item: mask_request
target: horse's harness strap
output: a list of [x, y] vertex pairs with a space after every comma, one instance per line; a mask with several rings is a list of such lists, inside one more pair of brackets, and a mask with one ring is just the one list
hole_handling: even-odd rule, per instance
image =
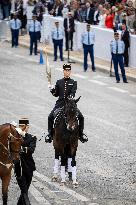
[[0, 143], [4, 148], [7, 152], [9, 152], [8, 148], [2, 143], [0, 141]]
[[[15, 136], [10, 133], [8, 137], [8, 149], [1, 141], [0, 143], [7, 152], [10, 157], [11, 157], [10, 154], [11, 154], [10, 149], [10, 140], [12, 136], [13, 138], [17, 139]], [[0, 163], [1, 163], [1, 162], [0, 161]]]
[[11, 163], [4, 164], [4, 163], [0, 161], [0, 164], [4, 166], [9, 169], [13, 164]]

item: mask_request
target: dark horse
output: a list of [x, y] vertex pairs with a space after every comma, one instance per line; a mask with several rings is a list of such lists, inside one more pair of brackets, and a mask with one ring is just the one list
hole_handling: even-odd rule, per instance
[[75, 104], [79, 101], [80, 97], [77, 100], [73, 99], [67, 99], [63, 108], [61, 108], [55, 119], [54, 126], [53, 144], [54, 146], [55, 152], [55, 156], [54, 175], [52, 179], [55, 180], [53, 181], [57, 180], [57, 177], [59, 169], [59, 155], [61, 158], [61, 182], [65, 184], [65, 169], [66, 163], [67, 161], [68, 169], [68, 173], [72, 173], [72, 177], [73, 185], [75, 186], [77, 185], [76, 176], [76, 162], [75, 158], [78, 145], [79, 132], [78, 117], [78, 111], [77, 104]]
[[8, 188], [10, 181], [11, 175], [11, 171], [13, 167], [13, 163], [19, 160], [19, 154], [21, 147], [22, 142], [23, 144], [23, 140], [22, 138], [16, 130], [14, 126], [8, 123], [6, 124], [0, 125], [0, 177], [2, 181], [2, 191], [3, 205], [7, 205], [8, 193]]

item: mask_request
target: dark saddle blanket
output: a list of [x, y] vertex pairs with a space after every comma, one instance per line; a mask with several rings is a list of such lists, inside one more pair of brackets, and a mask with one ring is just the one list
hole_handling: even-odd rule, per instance
[[54, 113], [54, 119], [60, 115], [60, 113], [62, 113], [64, 109], [64, 107], [60, 108], [58, 108], [55, 110], [54, 111], [53, 115]]
[[64, 115], [63, 109], [64, 111], [64, 107], [60, 108], [57, 108], [54, 112], [54, 127], [56, 127], [59, 123], [61, 118], [62, 119]]

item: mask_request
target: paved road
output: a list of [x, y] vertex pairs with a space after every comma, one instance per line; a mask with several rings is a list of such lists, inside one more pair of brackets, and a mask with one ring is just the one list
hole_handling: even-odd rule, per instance
[[[82, 70], [81, 66], [77, 64], [73, 65], [72, 72], [72, 77], [78, 81], [78, 91], [76, 97], [82, 95], [78, 105], [85, 117], [85, 131], [89, 138], [89, 142], [85, 144], [79, 143], [77, 155], [77, 166], [79, 187], [74, 190], [69, 182], [65, 187], [61, 187], [59, 183], [52, 183], [51, 180], [54, 158], [54, 152], [52, 144], [45, 144], [43, 139], [39, 141], [44, 131], [47, 131], [47, 117], [54, 105], [56, 100], [49, 92], [47, 86], [47, 82], [44, 65], [39, 65], [39, 56], [28, 56], [29, 50], [22, 48], [11, 48], [10, 44], [2, 43], [0, 45], [0, 120], [0, 124], [13, 120], [17, 120], [21, 117], [28, 117], [30, 120], [32, 134], [36, 134], [38, 138], [36, 151], [34, 156], [37, 167], [29, 194], [33, 205], [45, 205], [49, 204], [56, 205], [117, 205], [132, 205], [136, 204], [136, 183], [132, 183], [136, 181], [136, 159], [135, 155], [136, 151], [136, 86], [134, 82], [115, 84], [115, 78], [110, 78], [105, 74], [98, 72], [92, 73], [90, 68], [85, 74]], [[16, 205], [17, 198], [19, 194], [19, 189], [13, 176], [10, 186], [9, 193], [9, 205]], [[62, 63], [58, 62], [54, 63], [50, 57], [50, 63], [52, 67], [53, 83], [63, 75], [62, 70]], [[2, 203], [0, 198], [0, 204]]]

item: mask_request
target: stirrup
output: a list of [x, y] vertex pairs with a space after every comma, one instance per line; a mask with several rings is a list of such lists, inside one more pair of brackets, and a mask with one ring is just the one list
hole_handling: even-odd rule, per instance
[[52, 138], [51, 134], [49, 134], [45, 136], [45, 142], [47, 143], [51, 143], [52, 142]]
[[[86, 136], [83, 132], [80, 136], [80, 138], [79, 138], [82, 143], [89, 141], [88, 140], [87, 134]], [[85, 136], [85, 137], [84, 138], [84, 136]]]

